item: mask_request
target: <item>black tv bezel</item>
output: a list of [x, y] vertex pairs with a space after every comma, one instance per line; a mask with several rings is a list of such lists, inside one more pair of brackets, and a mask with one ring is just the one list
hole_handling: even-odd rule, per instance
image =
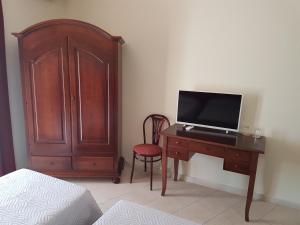
[[[177, 101], [176, 121], [176, 123], [184, 125], [186, 125], [198, 127], [214, 129], [226, 131], [239, 132], [241, 116], [243, 101], [243, 94], [234, 93], [222, 92], [201, 91], [182, 90], [178, 90]], [[213, 126], [202, 124], [196, 124], [182, 121], [178, 121], [178, 110], [180, 93], [181, 91], [186, 92], [192, 92], [214, 94], [233, 95], [241, 96], [240, 109], [239, 113], [238, 124], [237, 129], [228, 128], [224, 127]]]

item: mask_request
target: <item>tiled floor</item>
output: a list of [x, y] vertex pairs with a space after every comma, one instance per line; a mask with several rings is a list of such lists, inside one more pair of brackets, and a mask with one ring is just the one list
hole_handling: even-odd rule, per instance
[[200, 223], [207, 225], [296, 225], [300, 225], [300, 210], [298, 210], [261, 201], [253, 201], [250, 212], [250, 223], [244, 222], [244, 214], [245, 198], [240, 196], [189, 183], [180, 181], [176, 182], [169, 180], [167, 191], [165, 198], [160, 196], [161, 186], [161, 181], [159, 176], [154, 177], [153, 191], [149, 191], [149, 176], [143, 172], [136, 171], [134, 178], [134, 183], [129, 184], [129, 168], [126, 167], [122, 176], [121, 183], [117, 185], [112, 183], [110, 180], [97, 179], [69, 180], [89, 189], [104, 213], [114, 204], [121, 199], [127, 200], [151, 207]]

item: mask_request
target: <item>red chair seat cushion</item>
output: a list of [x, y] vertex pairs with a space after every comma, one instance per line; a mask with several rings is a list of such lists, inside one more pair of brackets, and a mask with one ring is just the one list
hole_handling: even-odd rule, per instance
[[151, 144], [141, 144], [134, 146], [134, 147], [133, 151], [139, 155], [148, 157], [152, 157], [161, 155], [162, 150], [160, 146]]

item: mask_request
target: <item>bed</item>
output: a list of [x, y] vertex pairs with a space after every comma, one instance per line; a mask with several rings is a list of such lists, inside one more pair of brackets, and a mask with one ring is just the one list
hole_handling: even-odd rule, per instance
[[157, 210], [143, 206], [130, 202], [121, 200], [117, 203], [111, 208], [101, 217], [92, 225], [200, 225], [195, 223]]
[[21, 169], [0, 178], [0, 224], [3, 225], [59, 225], [87, 225], [92, 224], [103, 214], [88, 190], [84, 188], [68, 182], [64, 181], [26, 169]]

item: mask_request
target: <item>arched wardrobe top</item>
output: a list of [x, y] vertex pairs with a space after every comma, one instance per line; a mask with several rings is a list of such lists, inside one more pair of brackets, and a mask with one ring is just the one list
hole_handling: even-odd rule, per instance
[[126, 43], [125, 42], [121, 36], [114, 36], [109, 34], [109, 33], [98, 27], [89, 23], [77, 20], [69, 19], [54, 19], [52, 20], [44, 21], [31, 26], [18, 33], [14, 33], [12, 34], [18, 38], [24, 38], [28, 35], [39, 30], [43, 30], [46, 29], [50, 32], [57, 30], [58, 31], [65, 31], [63, 32], [69, 31], [74, 32], [75, 30], [78, 32], [83, 32], [82, 35], [86, 35], [86, 33], [92, 32], [105, 38], [112, 41], [116, 41], [121, 43], [122, 44]]

